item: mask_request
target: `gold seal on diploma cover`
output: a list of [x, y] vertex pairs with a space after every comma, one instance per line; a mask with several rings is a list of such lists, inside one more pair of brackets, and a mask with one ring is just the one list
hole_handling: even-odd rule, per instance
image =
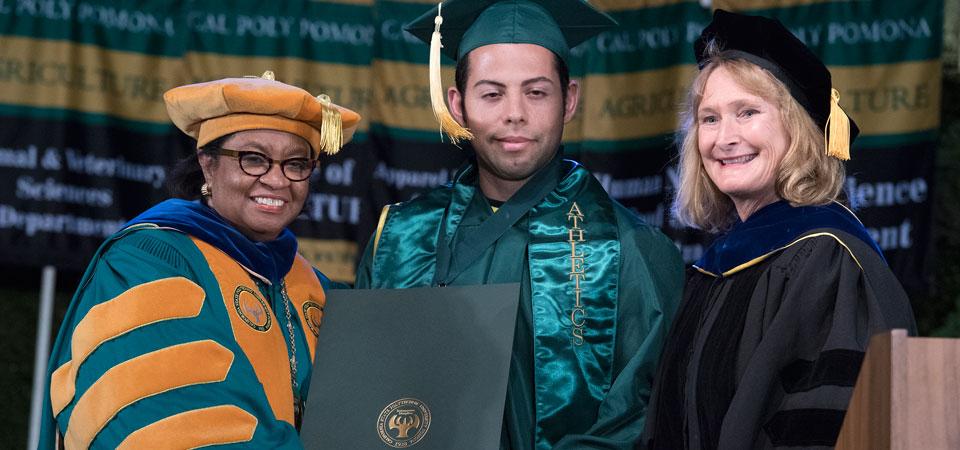
[[395, 448], [406, 448], [414, 446], [423, 439], [429, 428], [431, 421], [431, 414], [427, 406], [419, 400], [411, 398], [401, 398], [387, 405], [381, 412], [377, 421], [377, 429], [379, 437], [385, 444]]

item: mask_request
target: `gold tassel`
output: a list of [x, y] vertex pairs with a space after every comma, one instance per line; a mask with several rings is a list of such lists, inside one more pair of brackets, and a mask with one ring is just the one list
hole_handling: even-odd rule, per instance
[[825, 144], [827, 155], [837, 158], [844, 161], [850, 160], [850, 127], [849, 118], [839, 105], [840, 93], [835, 89], [831, 89], [830, 111], [824, 131], [825, 135]]
[[322, 105], [321, 142], [319, 150], [323, 151], [328, 155], [334, 155], [340, 150], [343, 144], [343, 134], [341, 112], [333, 105], [329, 96], [325, 94], [321, 94], [316, 97]]
[[441, 78], [440, 51], [442, 47], [440, 29], [443, 19], [441, 13], [442, 2], [438, 6], [438, 14], [435, 20], [435, 29], [431, 37], [429, 64], [430, 95], [434, 114], [440, 125], [442, 132], [446, 132], [453, 144], [457, 144], [462, 140], [473, 140], [473, 134], [454, 120], [447, 108]]

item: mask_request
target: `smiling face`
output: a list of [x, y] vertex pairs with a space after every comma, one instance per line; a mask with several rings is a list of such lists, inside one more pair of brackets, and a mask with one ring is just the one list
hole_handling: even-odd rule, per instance
[[703, 165], [709, 177], [721, 192], [731, 198], [742, 221], [762, 207], [779, 200], [776, 188], [777, 174], [790, 143], [789, 137], [781, 119], [781, 113], [776, 104], [749, 92], [737, 83], [725, 67], [720, 66], [710, 74], [703, 91], [703, 95], [696, 112], [698, 148]]
[[466, 125], [474, 135], [472, 145], [477, 155], [480, 187], [489, 198], [505, 201], [538, 170], [550, 161], [559, 148], [564, 124], [572, 119], [578, 99], [578, 84], [570, 81], [565, 104], [553, 53], [542, 46], [530, 44], [494, 44], [479, 47], [464, 57], [470, 57], [465, 93], [453, 88], [447, 93], [452, 115], [461, 123]]
[[[222, 155], [216, 158], [200, 153], [199, 158], [205, 179], [212, 192], [207, 204], [243, 234], [254, 241], [267, 241], [275, 239], [297, 216], [302, 209], [309, 190], [308, 180], [293, 182], [283, 175], [279, 164], [274, 164], [267, 173], [259, 177], [248, 175], [242, 171], [237, 158]], [[290, 133], [272, 130], [249, 130], [235, 133], [221, 145], [230, 150], [260, 152], [277, 162], [292, 158], [309, 158], [311, 153], [310, 145], [302, 138]]]

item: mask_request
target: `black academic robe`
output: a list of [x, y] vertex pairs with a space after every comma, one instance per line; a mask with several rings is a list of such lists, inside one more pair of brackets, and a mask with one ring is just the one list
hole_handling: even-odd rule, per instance
[[642, 446], [652, 449], [710, 449], [831, 448], [835, 442], [871, 335], [893, 328], [905, 328], [915, 335], [915, 325], [908, 299], [875, 244], [851, 212], [836, 204], [820, 207], [794, 208], [780, 201], [761, 210], [712, 246], [703, 259], [689, 270], [682, 306], [662, 354]]

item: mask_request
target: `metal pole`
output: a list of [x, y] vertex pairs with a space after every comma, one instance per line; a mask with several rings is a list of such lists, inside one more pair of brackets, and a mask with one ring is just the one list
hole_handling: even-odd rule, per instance
[[50, 339], [56, 277], [56, 268], [49, 265], [43, 268], [42, 274], [40, 298], [40, 305], [38, 317], [33, 386], [33, 392], [31, 400], [30, 424], [27, 450], [36, 450], [39, 443], [39, 431], [47, 367], [50, 345]]

